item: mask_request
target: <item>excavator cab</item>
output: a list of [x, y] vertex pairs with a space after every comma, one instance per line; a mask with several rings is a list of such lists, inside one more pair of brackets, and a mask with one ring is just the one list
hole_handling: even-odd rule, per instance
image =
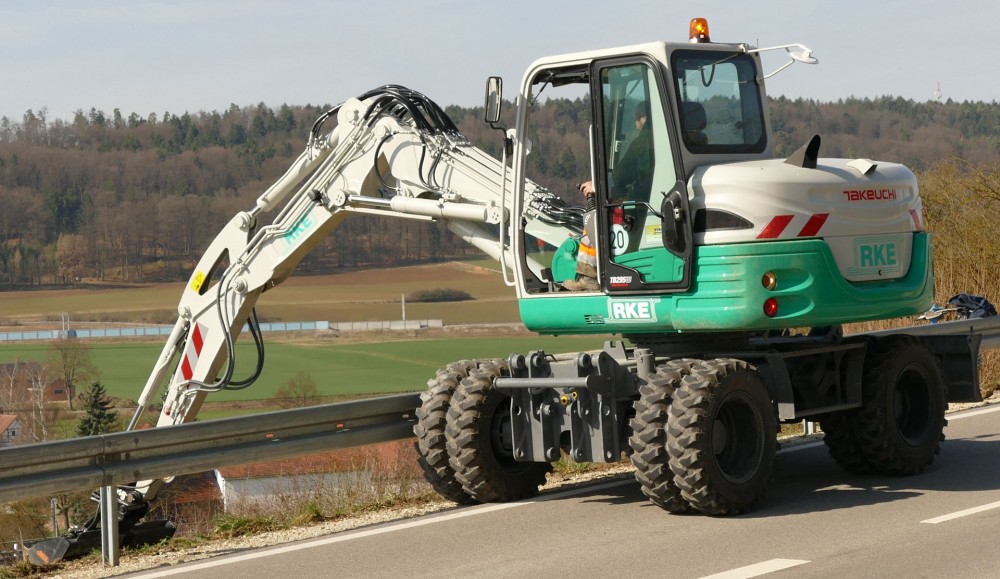
[[[687, 184], [698, 165], [765, 158], [771, 155], [771, 143], [766, 139], [763, 85], [757, 82], [760, 60], [737, 45], [685, 45], [654, 43], [615, 53], [572, 54], [536, 62], [526, 75], [522, 91], [515, 140], [522, 146], [514, 151], [515, 183], [521, 183], [537, 162], [527, 156], [527, 139], [537, 134], [532, 119], [547, 117], [546, 106], [562, 106], [553, 91], [569, 92], [569, 98], [584, 98], [589, 104], [589, 171], [596, 193], [596, 245], [601, 295], [662, 295], [691, 291], [697, 234], [704, 231], [705, 212], [692, 211], [696, 192]], [[519, 260], [519, 283], [523, 298], [544, 297], [577, 270], [572, 266], [580, 243], [574, 238], [552, 247], [551, 270], [533, 270], [528, 259]], [[530, 218], [521, 220], [520, 230], [511, 236], [520, 256], [527, 256], [546, 236]], [[564, 196], [582, 203], [577, 191], [558, 192]], [[524, 199], [524, 191], [519, 191], [515, 199]]]
[[[692, 226], [680, 155], [674, 154], [678, 147], [668, 81], [659, 65], [645, 54], [628, 57], [596, 58], [588, 62], [557, 63], [537, 69], [525, 88], [529, 95], [519, 111], [516, 145], [514, 157], [515, 183], [520, 183], [536, 161], [528, 157], [526, 140], [537, 134], [531, 120], [553, 114], [545, 109], [565, 107], [565, 99], [587, 95], [590, 132], [580, 137], [589, 140], [589, 160], [575, 159], [578, 173], [586, 170], [595, 189], [594, 231], [587, 232], [596, 245], [601, 293], [655, 293], [687, 290], [691, 280]], [[530, 207], [520, 206], [529, 213], [513, 240], [519, 260], [521, 288], [526, 295], [540, 296], [558, 291], [561, 283], [577, 274], [575, 261], [580, 248], [580, 234], [555, 244], [542, 223], [530, 218]], [[550, 263], [550, 269], [532, 269], [529, 256], [538, 247], [551, 252], [550, 260], [537, 260], [533, 263]], [[584, 198], [575, 190], [558, 191], [567, 202], [582, 205]], [[544, 91], [570, 93], [570, 97], [539, 99]], [[567, 155], [564, 151], [559, 161], [566, 163]], [[488, 97], [486, 102], [497, 102], [497, 97]], [[515, 198], [523, 200], [523, 190]]]

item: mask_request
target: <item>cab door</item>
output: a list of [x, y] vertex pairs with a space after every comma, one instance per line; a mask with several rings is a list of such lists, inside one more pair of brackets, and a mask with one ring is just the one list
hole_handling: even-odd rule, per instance
[[594, 62], [591, 74], [594, 115], [595, 186], [597, 190], [597, 250], [602, 285], [607, 292], [625, 294], [679, 292], [689, 289], [691, 281], [692, 253], [692, 230], [687, 191], [673, 133], [668, 96], [660, 66], [648, 59], [637, 58]]

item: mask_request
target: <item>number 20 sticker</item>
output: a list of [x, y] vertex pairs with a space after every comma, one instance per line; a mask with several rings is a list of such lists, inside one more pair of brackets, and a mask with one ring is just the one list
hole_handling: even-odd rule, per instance
[[619, 224], [612, 224], [610, 231], [610, 241], [611, 253], [616, 256], [626, 253], [629, 242], [629, 236], [623, 225]]

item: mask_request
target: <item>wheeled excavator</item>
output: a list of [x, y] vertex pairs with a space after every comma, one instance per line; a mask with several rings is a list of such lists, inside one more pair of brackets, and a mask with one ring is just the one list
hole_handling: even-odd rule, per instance
[[[844, 336], [841, 324], [920, 314], [933, 302], [931, 247], [914, 174], [901, 164], [865, 159], [820, 158], [818, 135], [786, 158], [776, 158], [764, 80], [795, 62], [816, 63], [809, 48], [795, 44], [760, 49], [745, 43], [712, 43], [705, 20], [694, 20], [689, 43], [658, 42], [542, 58], [529, 65], [517, 94], [514, 127], [501, 127], [502, 79], [487, 82], [485, 117], [503, 141], [499, 160], [470, 144], [440, 107], [422, 94], [400, 86], [383, 86], [322, 113], [310, 130], [304, 151], [282, 177], [226, 225], [199, 261], [181, 296], [176, 323], [138, 401], [130, 429], [167, 386], [158, 426], [190, 422], [210, 393], [249, 386], [261, 371], [263, 346], [253, 307], [261, 293], [275, 289], [334, 227], [357, 213], [446, 223], [450, 231], [501, 263], [504, 282], [515, 290], [523, 325], [538, 334], [616, 336], [591, 351], [566, 353], [538, 351], [450, 363], [428, 381], [414, 427], [422, 468], [436, 491], [459, 504], [517, 500], [537, 493], [554, 461], [609, 462], [630, 456], [643, 494], [666, 511], [727, 515], [746, 512], [761, 500], [772, 472], [779, 423], [818, 420], [833, 459], [852, 472], [910, 475], [927, 468], [941, 448], [946, 402], [978, 400], [978, 341], [906, 334]], [[546, 90], [565, 89], [589, 102], [593, 208], [581, 208], [530, 178], [533, 122]], [[120, 490], [122, 536], [142, 533], [144, 511], [165, 483], [153, 479]], [[234, 343], [246, 324], [258, 346], [260, 361], [253, 376], [236, 379]], [[573, 292], [585, 221], [597, 257], [595, 284]], [[762, 52], [789, 57], [777, 71], [764, 72]], [[640, 148], [628, 141], [647, 138]]]

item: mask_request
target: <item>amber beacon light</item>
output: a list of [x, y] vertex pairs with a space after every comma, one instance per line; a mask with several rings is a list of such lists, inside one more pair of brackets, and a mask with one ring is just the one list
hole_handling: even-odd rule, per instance
[[707, 19], [703, 18], [695, 18], [690, 21], [689, 36], [689, 41], [692, 43], [706, 43], [710, 42], [709, 29]]

